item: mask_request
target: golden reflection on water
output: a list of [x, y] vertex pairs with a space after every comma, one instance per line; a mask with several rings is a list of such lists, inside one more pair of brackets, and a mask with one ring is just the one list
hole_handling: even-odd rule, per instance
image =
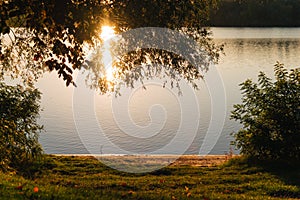
[[105, 77], [107, 81], [112, 81], [114, 78], [114, 74], [113, 59], [111, 49], [111, 43], [109, 42], [110, 38], [111, 40], [115, 35], [114, 27], [108, 26], [102, 26], [100, 36], [103, 41], [103, 47], [102, 56], [103, 60], [102, 61], [104, 65], [106, 73], [106, 77]]
[[[249, 28], [245, 29], [235, 28], [213, 28], [214, 35], [217, 43], [225, 43], [225, 55], [221, 57], [220, 63], [216, 66], [222, 77], [226, 91], [227, 113], [226, 119], [223, 131], [218, 143], [215, 147], [211, 154], [222, 154], [229, 149], [229, 145], [232, 138], [229, 133], [240, 129], [239, 124], [234, 121], [229, 120], [229, 114], [233, 104], [240, 103], [241, 92], [239, 88], [238, 84], [250, 78], [256, 81], [259, 70], [266, 72], [268, 76], [272, 76], [275, 62], [278, 61], [285, 63], [286, 67], [299, 67], [300, 43], [300, 28], [291, 28], [287, 29], [283, 28]], [[38, 86], [43, 93], [42, 106], [44, 110], [41, 114], [41, 123], [45, 125], [46, 134], [41, 134], [40, 140], [46, 153], [69, 153], [73, 154], [84, 153], [88, 153], [83, 146], [76, 130], [73, 118], [72, 103], [72, 92], [79, 88], [68, 87], [67, 89], [63, 80], [57, 78], [55, 73], [47, 74], [39, 81]], [[129, 110], [132, 115], [132, 119], [137, 125], [147, 127], [151, 120], [148, 110], [151, 103], [166, 105], [170, 116], [178, 116], [179, 111], [170, 96], [163, 88], [149, 86], [146, 91], [138, 90], [129, 105]], [[108, 130], [117, 135], [120, 131], [111, 120], [111, 100], [114, 96], [103, 95], [99, 95], [94, 97], [97, 120], [101, 120], [103, 129]], [[209, 91], [205, 87], [205, 82], [200, 82], [204, 85], [196, 93], [199, 98], [200, 114], [200, 119], [199, 136], [197, 136], [197, 141], [202, 142], [202, 134], [206, 132], [210, 119], [211, 108]], [[90, 127], [91, 120], [85, 117], [85, 107], [82, 107], [80, 111], [82, 115], [82, 122], [86, 124], [86, 133], [93, 133], [94, 130]], [[161, 116], [161, 110], [153, 109], [153, 116]], [[192, 99], [183, 91], [182, 99], [187, 100]], [[175, 124], [178, 117], [173, 119], [167, 129], [171, 131], [174, 127], [169, 128], [174, 122]], [[110, 33], [105, 31], [104, 37], [109, 37]], [[122, 91], [122, 96], [117, 99], [120, 103], [124, 95]], [[127, 112], [127, 107], [123, 107], [119, 106]], [[82, 95], [82, 101], [87, 97]], [[100, 143], [97, 147], [100, 153]], [[106, 146], [104, 146], [102, 151], [106, 151]], [[160, 118], [153, 118], [153, 120], [159, 120]], [[187, 132], [187, 138], [191, 135]], [[194, 149], [199, 148], [195, 144]], [[194, 108], [190, 107], [192, 113]], [[197, 153], [195, 149], [192, 153]]]

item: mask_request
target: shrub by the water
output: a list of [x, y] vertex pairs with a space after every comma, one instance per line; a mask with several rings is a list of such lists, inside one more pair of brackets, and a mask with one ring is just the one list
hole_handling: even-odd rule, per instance
[[39, 117], [41, 93], [37, 89], [25, 88], [21, 86], [10, 86], [0, 82], [0, 158], [0, 169], [5, 170], [10, 168], [15, 169], [29, 167], [42, 153], [42, 149], [38, 141], [39, 134], [43, 127], [38, 124], [37, 119]]
[[250, 80], [247, 80], [241, 84], [240, 84], [242, 92], [242, 103], [240, 104], [234, 105], [234, 109], [231, 114], [231, 118], [240, 122], [244, 127], [236, 133], [233, 134], [235, 138], [234, 145], [241, 150], [241, 153], [251, 157], [255, 157], [259, 159], [275, 160], [298, 161], [300, 160], [300, 69], [293, 69], [289, 72], [282, 64], [278, 63], [275, 66], [275, 81], [273, 82], [261, 71], [258, 77], [258, 83], [255, 83]]

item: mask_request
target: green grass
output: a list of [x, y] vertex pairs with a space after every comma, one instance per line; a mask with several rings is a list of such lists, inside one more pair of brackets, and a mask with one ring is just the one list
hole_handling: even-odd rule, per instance
[[[49, 156], [42, 169], [29, 178], [13, 173], [0, 173], [0, 199], [170, 199], [268, 199], [300, 199], [300, 173], [298, 167], [283, 167], [278, 165], [262, 166], [258, 167], [240, 158], [231, 161], [221, 166], [215, 167], [196, 167], [186, 166], [178, 167], [170, 166], [155, 172], [144, 174], [130, 174], [117, 171], [109, 168], [102, 164], [97, 160], [91, 158], [67, 157], [57, 157]], [[34, 192], [33, 187], [38, 187], [40, 191]]]

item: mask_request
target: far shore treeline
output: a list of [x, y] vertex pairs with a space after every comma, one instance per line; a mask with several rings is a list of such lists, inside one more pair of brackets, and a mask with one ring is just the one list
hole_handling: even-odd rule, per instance
[[220, 0], [219, 4], [217, 9], [212, 10], [210, 19], [209, 26], [228, 27], [300, 27], [300, 0]]

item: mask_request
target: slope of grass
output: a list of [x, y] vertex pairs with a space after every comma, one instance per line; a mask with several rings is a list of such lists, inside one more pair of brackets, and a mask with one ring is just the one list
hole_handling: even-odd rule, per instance
[[129, 174], [110, 169], [93, 158], [53, 156], [49, 156], [41, 171], [37, 172], [32, 178], [25, 178], [15, 173], [0, 173], [0, 199], [284, 199], [300, 199], [300, 190], [299, 185], [300, 175], [299, 168], [295, 167], [287, 169], [282, 169], [274, 166], [269, 168], [252, 165], [244, 161], [240, 158], [232, 160], [222, 166], [210, 167], [172, 166], [147, 174]]

